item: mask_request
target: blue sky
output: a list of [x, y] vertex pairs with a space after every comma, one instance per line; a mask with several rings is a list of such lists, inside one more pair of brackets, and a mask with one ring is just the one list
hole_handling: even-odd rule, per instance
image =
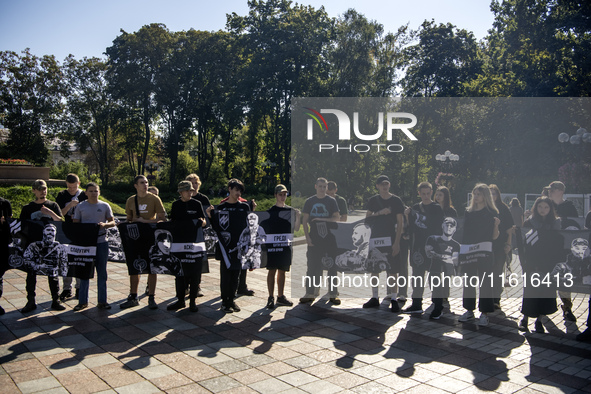
[[[100, 1], [72, 0], [0, 0], [0, 25], [3, 31], [0, 35], [0, 50], [11, 50], [19, 52], [28, 47], [34, 55], [54, 54], [61, 62], [70, 52], [77, 58], [96, 56], [102, 57], [105, 50], [122, 29], [132, 33], [148, 23], [164, 23], [171, 32], [190, 29], [216, 31], [225, 29], [226, 14], [234, 12], [240, 15], [246, 15], [248, 8], [246, 0], [220, 0], [216, 1], [190, 0], [171, 0], [167, 1], [145, 0], [104, 0]], [[315, 9], [323, 5], [330, 16], [335, 17], [354, 7], [361, 14], [384, 25], [385, 30], [394, 32], [402, 25], [410, 22], [411, 28], [418, 28], [425, 19], [443, 23], [451, 22], [457, 26], [473, 32], [479, 40], [485, 36], [493, 21], [489, 0], [430, 0], [420, 1], [398, 0], [301, 0], [299, 4], [312, 5]]]

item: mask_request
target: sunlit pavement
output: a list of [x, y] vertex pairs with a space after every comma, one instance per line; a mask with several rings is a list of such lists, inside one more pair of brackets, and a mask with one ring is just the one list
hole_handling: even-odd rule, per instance
[[[521, 300], [515, 297], [502, 300], [502, 310], [490, 315], [489, 327], [478, 327], [475, 322], [458, 323], [456, 318], [464, 312], [459, 298], [450, 299], [450, 308], [439, 321], [429, 321], [427, 313], [417, 316], [393, 314], [388, 310], [389, 300], [381, 300], [380, 309], [361, 309], [371, 292], [364, 288], [365, 298], [345, 298], [340, 306], [333, 306], [323, 297], [311, 305], [298, 305], [267, 310], [266, 270], [256, 270], [248, 274], [248, 285], [257, 292], [254, 297], [241, 297], [236, 301], [242, 309], [239, 313], [225, 314], [220, 311], [218, 262], [210, 260], [211, 273], [204, 275], [202, 287], [205, 296], [198, 299], [199, 312], [191, 313], [188, 308], [175, 312], [166, 311], [166, 305], [174, 301], [174, 279], [169, 276], [159, 276], [156, 297], [160, 309], [148, 310], [146, 297], [142, 296], [139, 307], [123, 310], [118, 307], [128, 294], [129, 284], [126, 266], [120, 263], [108, 263], [108, 296], [112, 310], [96, 309], [96, 285], [91, 282], [90, 306], [81, 312], [73, 312], [76, 300], [67, 300], [67, 311], [51, 311], [47, 280], [38, 279], [37, 310], [24, 316], [19, 311], [26, 303], [24, 272], [12, 270], [5, 273], [4, 296], [0, 301], [7, 313], [0, 317], [0, 392], [68, 392], [77, 393], [92, 392], [149, 393], [153, 392], [278, 393], [365, 393], [420, 392], [431, 393], [487, 391], [504, 393], [521, 392], [591, 392], [591, 344], [574, 341], [576, 334], [585, 329], [588, 304], [588, 296], [574, 295], [576, 323], [565, 323], [559, 312], [544, 320], [546, 334], [520, 333], [517, 329]], [[140, 280], [140, 290], [145, 288], [146, 276]], [[431, 305], [426, 295], [424, 307]]]

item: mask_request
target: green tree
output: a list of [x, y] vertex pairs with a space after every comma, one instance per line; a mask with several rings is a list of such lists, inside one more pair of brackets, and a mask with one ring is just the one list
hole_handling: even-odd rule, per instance
[[0, 52], [0, 103], [1, 123], [10, 130], [10, 134], [6, 149], [13, 158], [25, 159], [36, 164], [44, 164], [48, 156], [48, 151], [45, 145], [45, 135], [54, 132], [63, 106], [62, 99], [64, 91], [60, 66], [53, 56], [44, 56], [40, 58], [32, 55], [27, 48], [21, 55], [11, 51]]

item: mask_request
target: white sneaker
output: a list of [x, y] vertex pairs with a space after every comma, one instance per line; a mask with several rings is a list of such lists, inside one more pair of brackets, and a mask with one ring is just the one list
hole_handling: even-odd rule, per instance
[[473, 311], [466, 311], [463, 315], [458, 318], [458, 321], [461, 322], [466, 322], [475, 318]]
[[489, 324], [489, 319], [487, 315], [483, 313], [480, 317], [478, 321], [477, 320], [477, 325], [480, 326], [488, 326]]

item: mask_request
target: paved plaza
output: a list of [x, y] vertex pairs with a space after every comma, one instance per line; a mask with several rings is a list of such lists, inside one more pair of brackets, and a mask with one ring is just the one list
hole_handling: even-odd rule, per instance
[[[345, 298], [338, 307], [321, 298], [312, 305], [297, 305], [266, 310], [266, 270], [249, 272], [248, 285], [257, 292], [254, 297], [242, 297], [237, 300], [242, 312], [227, 314], [220, 311], [218, 262], [210, 259], [211, 273], [204, 275], [202, 286], [205, 296], [199, 299], [199, 313], [190, 313], [188, 308], [175, 312], [166, 311], [166, 305], [174, 301], [174, 278], [164, 275], [159, 276], [156, 297], [160, 309], [148, 310], [146, 297], [142, 297], [139, 307], [121, 311], [119, 307], [129, 292], [129, 281], [125, 264], [109, 262], [108, 296], [112, 310], [96, 309], [96, 285], [91, 281], [90, 307], [82, 312], [73, 312], [76, 300], [67, 300], [67, 311], [51, 311], [47, 280], [38, 279], [37, 310], [25, 316], [18, 311], [26, 304], [25, 272], [12, 270], [5, 273], [4, 296], [0, 303], [7, 311], [0, 319], [0, 392], [84, 393], [88, 392], [149, 393], [374, 393], [438, 393], [483, 391], [505, 393], [560, 393], [591, 392], [591, 344], [574, 341], [576, 334], [583, 330], [588, 311], [588, 296], [574, 295], [574, 308], [578, 323], [565, 323], [560, 312], [543, 321], [547, 334], [521, 333], [517, 330], [521, 300], [515, 297], [502, 300], [503, 310], [491, 314], [489, 327], [478, 327], [474, 322], [458, 323], [456, 318], [464, 312], [459, 298], [450, 299], [450, 307], [439, 321], [430, 321], [427, 314], [416, 316], [390, 313], [386, 299], [379, 309], [362, 309], [361, 304], [367, 299]], [[139, 288], [145, 287], [146, 279], [143, 275]], [[297, 252], [303, 252], [306, 246], [300, 245]], [[426, 296], [425, 307], [431, 305]]]

